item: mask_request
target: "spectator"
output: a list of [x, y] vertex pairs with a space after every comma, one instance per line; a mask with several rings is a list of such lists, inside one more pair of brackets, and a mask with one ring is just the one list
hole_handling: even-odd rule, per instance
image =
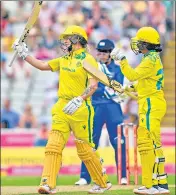
[[15, 61], [13, 66], [11, 67], [12, 71], [12, 73], [11, 77], [18, 80], [19, 79], [23, 78], [27, 79], [31, 77], [31, 70], [30, 68], [32, 67], [26, 66], [26, 63], [19, 57], [17, 57], [16, 61]]
[[1, 52], [0, 56], [1, 54], [1, 75], [2, 73], [3, 77], [6, 72], [6, 66], [7, 58], [6, 54]]
[[32, 111], [32, 108], [30, 104], [26, 104], [25, 107], [23, 115], [20, 117], [19, 127], [22, 128], [36, 128], [37, 126], [37, 121], [35, 116]]
[[5, 36], [7, 25], [8, 27], [9, 17], [9, 13], [4, 7], [2, 3], [1, 5], [1, 35], [4, 36]]
[[40, 60], [45, 60], [50, 59], [53, 55], [54, 54], [55, 54], [54, 50], [53, 52], [48, 52], [50, 51], [46, 48], [45, 48], [43, 44], [39, 43], [38, 48], [35, 53], [35, 57]]
[[39, 20], [40, 26], [44, 29], [49, 29], [52, 25], [53, 24], [52, 21], [52, 17], [53, 13], [51, 9], [49, 9], [48, 2], [44, 1], [46, 2], [43, 2], [42, 7], [42, 12], [40, 12], [39, 16]]
[[3, 106], [3, 109], [1, 111], [1, 126], [5, 128], [14, 128], [18, 126], [19, 124], [19, 114], [11, 108], [11, 101], [9, 99], [5, 99]]
[[163, 2], [157, 1], [150, 1], [148, 2], [149, 8], [149, 25], [150, 25], [157, 29], [158, 31], [160, 27], [160, 26], [165, 23], [166, 14], [166, 10], [163, 4], [161, 3]]
[[69, 6], [67, 7], [67, 11], [64, 13], [59, 14], [59, 15], [58, 19], [61, 24], [65, 27], [69, 26], [70, 25], [82, 25], [82, 24], [84, 21], [84, 15], [82, 11], [81, 10], [77, 10], [77, 7], [74, 6], [74, 2], [70, 2]]
[[56, 35], [55, 35], [53, 30], [50, 28], [49, 28], [46, 33], [42, 38], [42, 40], [41, 45], [42, 43], [44, 47], [50, 50], [51, 50], [57, 46], [58, 44], [57, 45], [58, 40], [56, 39]]
[[128, 9], [129, 9], [127, 13], [124, 14], [122, 21], [122, 25], [124, 32], [123, 31], [124, 36], [131, 37], [133, 36], [142, 25], [140, 19], [140, 14], [139, 14], [136, 12], [135, 11], [133, 3], [131, 2], [132, 3], [128, 3]]
[[48, 123], [46, 121], [42, 121], [41, 124], [41, 125], [38, 136], [35, 143], [35, 146], [46, 146], [48, 138], [49, 128], [48, 127]]

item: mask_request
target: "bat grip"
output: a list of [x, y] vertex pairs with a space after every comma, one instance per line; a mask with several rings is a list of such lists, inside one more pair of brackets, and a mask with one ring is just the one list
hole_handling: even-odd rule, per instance
[[124, 91], [125, 93], [133, 99], [136, 100], [138, 99], [137, 96], [136, 96], [129, 92], [125, 90]]
[[10, 62], [9, 67], [11, 67], [13, 63], [17, 56], [18, 52], [16, 50], [13, 56], [13, 57]]

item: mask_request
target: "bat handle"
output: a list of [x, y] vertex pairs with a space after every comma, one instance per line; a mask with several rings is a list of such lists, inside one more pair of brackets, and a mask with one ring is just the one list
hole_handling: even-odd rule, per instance
[[9, 63], [9, 67], [11, 67], [13, 63], [17, 56], [18, 52], [16, 50], [15, 52], [12, 59], [11, 60], [10, 65]]
[[133, 99], [136, 100], [138, 99], [137, 96], [136, 96], [129, 92], [125, 90], [124, 92]]

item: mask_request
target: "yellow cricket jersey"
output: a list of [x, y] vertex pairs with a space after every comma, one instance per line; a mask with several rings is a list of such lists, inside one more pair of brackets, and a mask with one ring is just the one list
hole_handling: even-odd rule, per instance
[[75, 97], [79, 96], [83, 94], [88, 85], [88, 78], [92, 78], [83, 68], [83, 64], [82, 64], [84, 60], [88, 61], [90, 65], [94, 66], [94, 67], [98, 68], [98, 65], [96, 61], [93, 56], [86, 52], [87, 51], [83, 48], [78, 50], [77, 50], [68, 55], [48, 61], [49, 66], [51, 67], [52, 71], [58, 71], [60, 72], [59, 77], [60, 77], [59, 84], [58, 97], [61, 98], [70, 100]]
[[140, 64], [134, 69], [130, 67], [127, 60], [125, 59], [120, 62], [121, 66], [121, 70], [122, 72], [128, 80], [133, 81], [138, 81], [135, 85], [135, 90], [137, 91], [139, 99], [141, 98], [148, 97], [152, 95], [158, 96], [162, 96], [164, 95], [163, 91], [164, 83], [164, 75], [163, 66], [160, 57], [158, 53], [154, 51], [151, 51], [144, 55], [142, 60]]

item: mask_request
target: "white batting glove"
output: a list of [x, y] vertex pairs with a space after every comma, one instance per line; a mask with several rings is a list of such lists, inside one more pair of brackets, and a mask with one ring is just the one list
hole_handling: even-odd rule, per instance
[[27, 43], [21, 42], [19, 44], [19, 39], [16, 39], [13, 45], [12, 46], [13, 49], [18, 52], [18, 54], [23, 60], [27, 57], [28, 53], [28, 48], [26, 44]]
[[122, 60], [125, 56], [120, 50], [119, 48], [114, 48], [110, 54], [111, 58], [115, 60], [115, 61], [120, 60]]
[[119, 104], [124, 102], [128, 97], [125, 93], [119, 94], [121, 93], [116, 92], [117, 96], [113, 98], [114, 101]]
[[71, 115], [77, 111], [78, 109], [82, 104], [84, 100], [83, 99], [80, 95], [79, 97], [76, 97], [72, 99], [72, 100], [68, 102], [66, 106], [63, 108], [63, 112], [66, 114]]

